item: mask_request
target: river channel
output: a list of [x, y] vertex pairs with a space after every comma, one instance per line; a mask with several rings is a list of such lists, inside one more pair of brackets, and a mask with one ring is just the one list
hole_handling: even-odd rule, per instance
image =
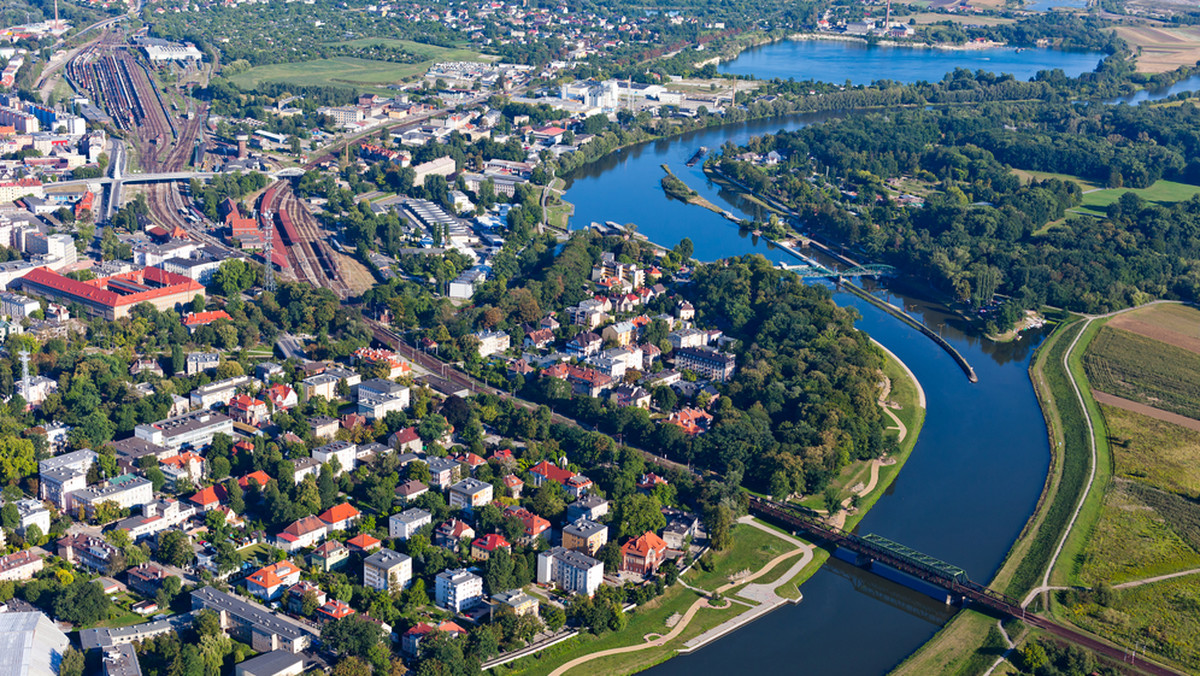
[[[964, 568], [972, 579], [986, 584], [994, 574], [1034, 508], [1048, 469], [1050, 456], [1046, 429], [1027, 371], [1033, 351], [1045, 336], [1030, 332], [1016, 342], [999, 344], [963, 334], [932, 306], [878, 287], [876, 293], [908, 308], [912, 315], [944, 335], [974, 366], [980, 381], [972, 385], [944, 350], [905, 324], [847, 292], [835, 292], [835, 302], [856, 307], [862, 316], [857, 326], [884, 344], [912, 369], [927, 394], [928, 413], [915, 449], [899, 477], [859, 525], [860, 534], [874, 532]], [[738, 673], [750, 667], [757, 673], [884, 674], [927, 641], [953, 615], [953, 609], [917, 593], [832, 560], [802, 587], [804, 602], [783, 608], [690, 655], [678, 657], [650, 670], [656, 676], [687, 676]], [[717, 214], [667, 198], [659, 187], [663, 163], [705, 197], [746, 218], [757, 215], [752, 207], [707, 181], [699, 165], [690, 169], [684, 164], [701, 145], [715, 150], [729, 140], [738, 145], [751, 136], [820, 122], [830, 115], [801, 115], [721, 126], [626, 149], [581, 169], [569, 178], [566, 199], [576, 205], [573, 227], [586, 227], [590, 221], [632, 223], [652, 240], [668, 247], [689, 236], [700, 261], [757, 252], [774, 261], [796, 262], [789, 255], [748, 234]]]

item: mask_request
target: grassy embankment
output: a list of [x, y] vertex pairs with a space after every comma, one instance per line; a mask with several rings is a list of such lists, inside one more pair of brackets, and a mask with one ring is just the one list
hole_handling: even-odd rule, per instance
[[693, 205], [699, 206], [724, 216], [725, 211], [702, 196], [674, 174], [666, 163], [660, 165], [666, 174], [660, 181], [662, 188], [668, 196]]
[[490, 58], [468, 49], [447, 48], [407, 41], [375, 38], [364, 38], [335, 44], [361, 47], [380, 45], [400, 48], [423, 57], [420, 62], [409, 64], [351, 57], [338, 57], [294, 63], [270, 64], [251, 68], [230, 78], [233, 83], [246, 90], [255, 90], [263, 82], [276, 82], [300, 85], [335, 86], [352, 86], [364, 92], [386, 92], [386, 85], [413, 80], [424, 74], [433, 63], [444, 61], [486, 61]]
[[[1081, 328], [1079, 319], [1063, 322], [1040, 348], [1030, 368], [1030, 373], [1042, 407], [1048, 429], [1053, 458], [1043, 493], [1032, 516], [989, 586], [1015, 597], [1022, 596], [1038, 584], [1087, 480], [1090, 449], [1082, 413], [1063, 367], [1063, 356]], [[947, 674], [978, 674], [990, 666], [998, 653], [993, 634], [996, 619], [972, 610], [964, 610], [956, 615], [945, 627], [892, 673], [900, 675]]]
[[[540, 653], [492, 670], [494, 674], [530, 676], [545, 674], [578, 657], [612, 648], [643, 643], [645, 634], [667, 634], [667, 621], [672, 615], [684, 613], [700, 595], [677, 584], [658, 599], [631, 612], [627, 627], [621, 632], [595, 636], [584, 634]], [[688, 583], [704, 589], [714, 589], [728, 582], [731, 576], [744, 571], [755, 571], [791, 547], [786, 542], [751, 526], [737, 525], [733, 539], [733, 548], [714, 556], [712, 569], [708, 571], [693, 570], [685, 577]], [[857, 524], [895, 478], [914, 447], [924, 420], [925, 410], [919, 406], [917, 386], [900, 364], [889, 357], [883, 370], [893, 383], [889, 399], [900, 405], [894, 412], [906, 426], [908, 433], [895, 456], [897, 463], [881, 468], [876, 489], [861, 500], [858, 512], [847, 519], [847, 530]], [[750, 602], [740, 601], [722, 609], [702, 608], [679, 636], [662, 646], [598, 659], [578, 667], [577, 673], [622, 675], [642, 670], [671, 658], [689, 640], [747, 610]], [[825, 549], [816, 549], [812, 563], [775, 591], [784, 598], [798, 598], [800, 584], [814, 574], [829, 556]], [[777, 582], [791, 567], [796, 559], [787, 558], [754, 582], [762, 584]], [[736, 598], [735, 588], [725, 593], [726, 598]]]

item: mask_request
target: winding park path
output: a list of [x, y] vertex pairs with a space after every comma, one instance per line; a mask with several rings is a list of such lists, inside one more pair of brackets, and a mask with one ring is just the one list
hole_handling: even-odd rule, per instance
[[[748, 577], [725, 584], [712, 593], [718, 594], [743, 585], [747, 586], [738, 595], [754, 601], [759, 601], [760, 605], [753, 608], [689, 641], [688, 648], [693, 649], [734, 630], [777, 606], [792, 601], [776, 595], [774, 590], [791, 580], [814, 556], [812, 547], [799, 540], [754, 521], [751, 517], [746, 516], [739, 519], [737, 523], [763, 530], [796, 546], [794, 550], [779, 555]], [[575, 658], [552, 671], [548, 676], [561, 676], [572, 669], [588, 662], [605, 657], [639, 651], [662, 646], [678, 637], [688, 626], [698, 611], [703, 608], [726, 609], [733, 603], [727, 598], [724, 605], [715, 606], [705, 597], [696, 600], [667, 634], [646, 634], [644, 643], [605, 650]], [[801, 552], [801, 558], [782, 577], [779, 582], [760, 585], [748, 583], [771, 572], [778, 564], [796, 555]], [[686, 587], [702, 594], [711, 594], [707, 591], [681, 582]]]

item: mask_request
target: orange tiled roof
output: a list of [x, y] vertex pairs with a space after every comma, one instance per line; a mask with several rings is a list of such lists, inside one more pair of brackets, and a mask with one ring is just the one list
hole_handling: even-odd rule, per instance
[[329, 524], [336, 523], [360, 516], [360, 512], [348, 503], [341, 503], [330, 508], [318, 516], [321, 520]]
[[242, 477], [237, 480], [240, 487], [244, 490], [250, 487], [251, 479], [257, 482], [260, 488], [265, 488], [271, 479], [271, 477], [261, 470], [258, 470]]
[[652, 531], [648, 531], [641, 536], [626, 543], [622, 547], [622, 553], [632, 553], [644, 558], [648, 556], [652, 550], [660, 554], [667, 549], [668, 544]]

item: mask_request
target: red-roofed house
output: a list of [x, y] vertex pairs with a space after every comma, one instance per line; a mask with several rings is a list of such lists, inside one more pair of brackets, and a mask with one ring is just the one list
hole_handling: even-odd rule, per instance
[[402, 638], [402, 650], [407, 654], [414, 656], [418, 654], [420, 642], [427, 636], [435, 632], [440, 632], [454, 638], [467, 634], [462, 627], [451, 621], [445, 621], [436, 626], [425, 623], [419, 623], [407, 631]]
[[320, 622], [326, 622], [354, 615], [356, 611], [347, 604], [338, 600], [331, 600], [316, 610], [316, 619]]
[[347, 530], [360, 518], [361, 514], [357, 509], [348, 503], [344, 503], [333, 506], [319, 515], [319, 519], [327, 525], [330, 531]]
[[195, 505], [202, 511], [207, 511], [216, 507], [227, 500], [227, 492], [225, 488], [219, 484], [207, 487], [199, 491], [189, 498], [189, 502]]
[[526, 483], [514, 474], [510, 474], [505, 476], [502, 480], [503, 485], [507, 488], [511, 497], [519, 499], [525, 484]]
[[286, 384], [276, 383], [267, 388], [260, 393], [270, 402], [276, 411], [290, 409], [294, 407], [298, 404], [298, 395], [292, 387]]
[[239, 394], [230, 399], [227, 412], [233, 419], [251, 425], [257, 425], [269, 419], [269, 415], [265, 402], [244, 394]]
[[160, 461], [163, 471], [173, 482], [185, 477], [194, 484], [202, 479], [204, 475], [205, 461], [203, 457], [191, 452], [186, 452]]
[[388, 369], [386, 378], [392, 379], [411, 373], [411, 364], [394, 352], [389, 350], [366, 347], [361, 347], [355, 351], [353, 356], [359, 363], [376, 364], [384, 364]]
[[547, 481], [553, 481], [560, 484], [570, 494], [575, 497], [581, 497], [593, 486], [593, 482], [588, 478], [566, 469], [560, 468], [544, 460], [528, 470], [530, 471], [535, 486], [539, 487]]
[[305, 548], [313, 546], [322, 540], [328, 532], [328, 526], [323, 520], [314, 516], [307, 516], [289, 525], [281, 532], [275, 536], [276, 546], [289, 553]]
[[514, 507], [507, 507], [504, 512], [506, 516], [514, 516], [521, 520], [525, 527], [523, 535], [525, 539], [530, 540], [534, 537], [539, 536], [550, 528], [550, 523], [546, 519], [531, 512], [524, 508]]
[[671, 414], [666, 423], [673, 424], [679, 427], [688, 435], [698, 435], [708, 430], [712, 420], [712, 415], [700, 409], [692, 408], [684, 408]]
[[505, 539], [503, 535], [493, 533], [484, 535], [475, 539], [471, 544], [471, 558], [478, 560], [487, 560], [498, 549], [502, 549], [511, 553], [511, 544]]
[[300, 581], [301, 570], [289, 561], [285, 560], [272, 565], [264, 567], [252, 574], [246, 578], [247, 592], [266, 601], [271, 601], [281, 597], [285, 589], [294, 585]]
[[393, 433], [389, 438], [388, 443], [389, 447], [395, 449], [398, 454], [410, 452], [417, 453], [421, 451], [423, 447], [423, 443], [415, 431], [415, 427], [409, 427]]
[[657, 569], [664, 559], [668, 544], [653, 532], [647, 530], [645, 534], [624, 544], [621, 549], [622, 555], [622, 561], [621, 570], [643, 575], [655, 573]]
[[361, 553], [368, 553], [381, 547], [381, 540], [364, 533], [354, 537], [347, 541], [347, 546], [351, 551]]
[[272, 478], [260, 469], [237, 479], [238, 485], [244, 490], [249, 489], [252, 481], [257, 483], [260, 489], [264, 489]]
[[638, 490], [644, 493], [650, 493], [659, 485], [667, 485], [669, 482], [665, 479], [653, 473], [647, 473], [642, 475], [636, 486]]
[[214, 310], [216, 311], [190, 312], [184, 315], [182, 322], [185, 327], [193, 333], [199, 328], [220, 319], [232, 320], [231, 316], [224, 310]]
[[502, 464], [511, 465], [516, 463], [516, 458], [510, 449], [500, 449], [495, 451], [489, 456], [489, 460], [496, 460]]

